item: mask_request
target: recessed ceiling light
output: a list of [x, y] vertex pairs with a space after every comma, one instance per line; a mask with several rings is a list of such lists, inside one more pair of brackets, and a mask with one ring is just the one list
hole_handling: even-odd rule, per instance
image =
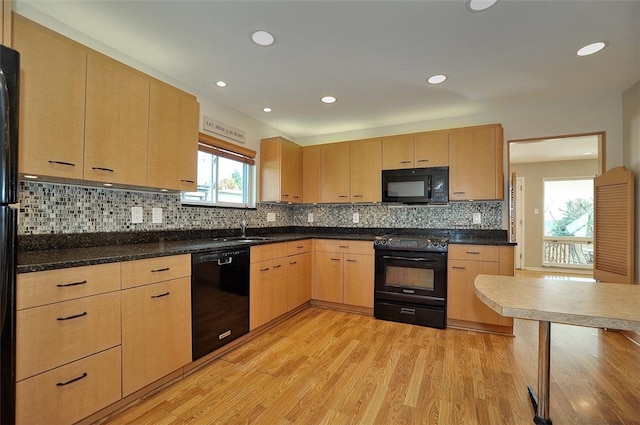
[[581, 48], [577, 51], [577, 55], [580, 56], [586, 56], [594, 54], [600, 51], [606, 47], [606, 43], [604, 42], [596, 42], [585, 46]]
[[333, 96], [325, 96], [321, 98], [322, 103], [331, 104], [335, 102], [336, 102], [337, 99]]
[[468, 11], [473, 12], [480, 12], [486, 10], [494, 5], [499, 0], [469, 0], [466, 6]]
[[592, 155], [595, 153], [591, 151], [584, 151], [586, 152], [582, 152], [581, 154], [586, 156], [587, 155]]
[[252, 33], [251, 38], [253, 42], [261, 46], [269, 46], [273, 44], [275, 40], [273, 35], [265, 30], [259, 30]]
[[267, 113], [272, 111], [273, 110], [269, 107], [265, 107], [261, 110], [263, 110], [263, 112], [267, 112]]
[[38, 176], [34, 175], [25, 175], [23, 176], [27, 179], [38, 179]]
[[216, 84], [216, 86], [221, 87], [226, 87], [227, 85], [227, 83], [223, 81], [218, 81], [214, 84]]
[[427, 81], [430, 84], [439, 84], [445, 81], [447, 78], [445, 75], [441, 74], [437, 74], [428, 78]]
[[111, 183], [103, 183], [103, 186], [107, 187], [111, 187], [114, 185]]

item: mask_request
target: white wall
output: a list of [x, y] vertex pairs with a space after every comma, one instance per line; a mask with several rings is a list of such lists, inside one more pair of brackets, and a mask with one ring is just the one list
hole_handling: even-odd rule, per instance
[[385, 127], [337, 134], [321, 135], [296, 140], [303, 145], [309, 145], [344, 140], [349, 140], [386, 135], [451, 128], [492, 123], [500, 123], [504, 126], [505, 144], [505, 160], [507, 140], [524, 139], [605, 131], [607, 139], [606, 153], [607, 157], [607, 168], [622, 165], [621, 96], [606, 97], [547, 103], [528, 103], [524, 101], [517, 105], [495, 105], [477, 114], [448, 119], [419, 122], [399, 126]]
[[640, 81], [623, 93], [622, 99], [623, 115], [622, 128], [623, 136], [624, 158], [624, 165], [630, 170], [635, 171], [635, 178], [636, 200], [635, 209], [636, 213], [635, 226], [635, 277], [636, 283], [640, 282], [640, 194]]

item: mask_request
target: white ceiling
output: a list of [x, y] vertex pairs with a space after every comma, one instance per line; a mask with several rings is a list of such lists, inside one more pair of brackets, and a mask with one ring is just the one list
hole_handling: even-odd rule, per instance
[[[462, 116], [475, 113], [489, 106], [618, 95], [640, 79], [640, 1], [581, 1], [502, 0], [486, 12], [468, 13], [464, 0], [432, 1], [222, 1], [154, 0], [135, 1], [97, 0], [14, 0], [14, 11], [51, 26], [61, 23], [168, 76], [199, 95], [209, 96], [295, 138]], [[264, 49], [250, 42], [250, 34], [259, 28], [273, 32], [277, 43]], [[574, 53], [583, 45], [600, 40], [608, 42], [607, 49], [590, 57], [579, 57]], [[434, 87], [424, 83], [428, 75], [443, 73], [449, 77], [445, 83]], [[318, 100], [329, 93], [339, 99], [334, 105], [324, 105]], [[216, 80], [225, 80], [229, 86], [221, 90], [214, 85]], [[268, 105], [274, 112], [261, 112]]]

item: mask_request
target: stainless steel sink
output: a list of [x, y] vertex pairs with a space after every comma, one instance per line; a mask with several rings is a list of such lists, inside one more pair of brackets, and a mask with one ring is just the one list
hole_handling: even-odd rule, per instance
[[275, 239], [276, 238], [271, 237], [253, 236], [248, 236], [244, 237], [234, 237], [222, 238], [221, 241], [234, 242], [251, 243], [260, 242], [271, 241]]

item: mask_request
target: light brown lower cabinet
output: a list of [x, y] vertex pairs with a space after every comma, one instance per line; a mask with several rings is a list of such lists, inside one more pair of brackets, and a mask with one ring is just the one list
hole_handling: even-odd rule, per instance
[[63, 425], [74, 423], [121, 399], [121, 347], [117, 346], [19, 382], [16, 386], [16, 423], [28, 425], [40, 424]]
[[264, 325], [280, 316], [309, 301], [311, 292], [309, 260], [311, 244], [310, 240], [304, 240], [255, 246], [251, 247], [250, 290], [250, 331]]
[[313, 293], [313, 298], [320, 301], [358, 306], [360, 307], [373, 308], [374, 279], [374, 258], [373, 241], [328, 240], [320, 239], [316, 241], [315, 262], [315, 271]]
[[474, 280], [478, 274], [503, 275], [513, 276], [514, 272], [514, 246], [464, 245], [456, 245], [450, 244], [448, 254], [448, 283], [447, 312], [448, 326], [500, 332], [511, 334], [513, 330], [513, 319], [501, 316], [486, 305], [475, 295]]
[[122, 291], [122, 380], [123, 398], [191, 362], [191, 316], [189, 307], [191, 300], [190, 289], [191, 281], [188, 276], [176, 279], [137, 287]]

